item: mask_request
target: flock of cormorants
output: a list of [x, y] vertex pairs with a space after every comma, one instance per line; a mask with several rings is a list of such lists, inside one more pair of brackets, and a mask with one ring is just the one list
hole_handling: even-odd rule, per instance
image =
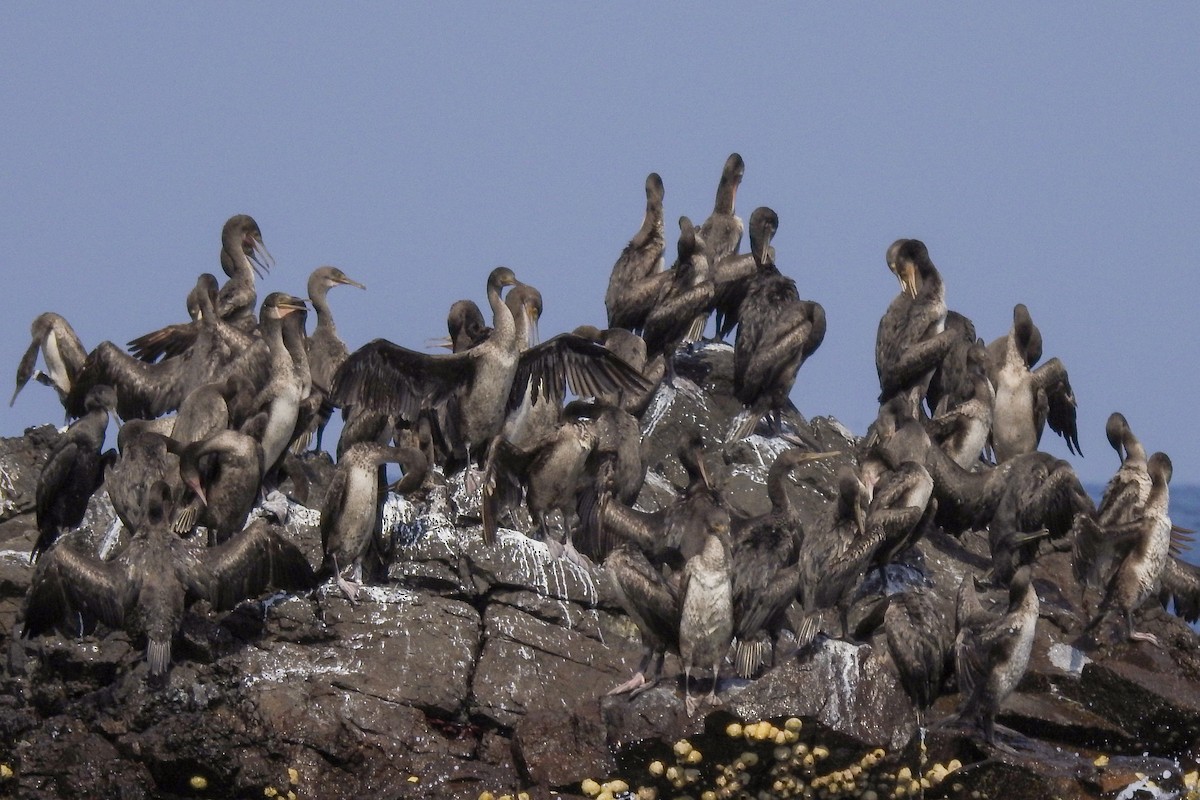
[[[734, 205], [746, 164], [734, 153], [724, 165], [712, 214], [699, 226], [681, 216], [675, 263], [665, 270], [664, 186], [657, 173], [647, 176], [645, 219], [614, 265], [605, 299], [609, 327], [588, 326], [539, 342], [542, 296], [507, 267], [493, 269], [485, 287], [492, 325], [469, 299], [452, 305], [445, 354], [427, 354], [379, 338], [350, 353], [337, 335], [326, 293], [336, 285], [363, 287], [332, 266], [315, 269], [306, 287], [317, 325], [306, 334], [306, 301], [279, 291], [266, 296], [256, 317], [255, 277], [273, 265], [256, 221], [243, 214], [229, 219], [222, 232], [223, 285], [206, 272], [186, 298], [190, 319], [131, 341], [131, 354], [107, 341], [88, 353], [63, 317], [47, 312], [33, 320], [32, 342], [17, 371], [17, 393], [32, 377], [56, 390], [72, 422], [50, 455], [37, 483], [35, 572], [22, 615], [25, 637], [90, 618], [145, 635], [151, 675], [163, 676], [187, 602], [204, 597], [219, 611], [272, 586], [299, 590], [331, 578], [354, 603], [370, 561], [385, 489], [405, 494], [467, 469], [467, 485], [480, 492], [484, 539], [493, 545], [503, 516], [524, 502], [546, 545], [563, 558], [602, 561], [613, 589], [641, 632], [646, 654], [637, 675], [612, 693], [643, 691], [670, 650], [682, 659], [688, 713], [699, 707], [688, 686], [694, 669], [712, 671], [711, 700], [732, 642], [737, 673], [750, 678], [773, 660], [787, 630], [803, 650], [819, 635], [853, 636], [847, 610], [874, 574], [883, 593], [885, 567], [935, 525], [951, 535], [987, 529], [992, 560], [988, 583], [1009, 589], [1009, 608], [998, 616], [982, 610], [970, 577], [960, 587], [953, 627], [922, 588], [910, 588], [883, 602], [880, 615], [903, 685], [922, 713], [936, 700], [952, 668], [964, 699], [960, 717], [994, 741], [993, 716], [1026, 669], [1039, 607], [1029, 567], [1046, 548], [1071, 549], [1088, 636], [1100, 638], [1115, 620], [1122, 638], [1152, 638], [1134, 631], [1134, 614], [1149, 598], [1174, 599], [1177, 612], [1193, 622], [1200, 613], [1200, 573], [1173, 557], [1186, 536], [1168, 517], [1169, 457], [1146, 451], [1118, 412], [1106, 432], [1122, 463], [1096, 509], [1069, 463], [1036, 450], [1046, 423], [1078, 454], [1074, 393], [1058, 358], [1041, 364], [1043, 341], [1025, 306], [1015, 306], [1010, 332], [986, 345], [968, 318], [946, 308], [944, 282], [922, 241], [901, 238], [886, 249], [886, 263], [901, 285], [879, 323], [876, 347], [880, 410], [853, 461], [837, 477], [836, 498], [815, 526], [803, 526], [784, 487], [790, 471], [825, 454], [783, 417], [797, 373], [826, 335], [825, 312], [777, 268], [771, 241], [780, 220], [771, 208], [757, 208], [749, 220], [750, 253], [739, 253], [743, 227]], [[677, 452], [690, 481], [674, 503], [651, 514], [634, 507], [645, 476], [639, 421], [659, 385], [676, 383], [675, 355], [700, 339], [713, 312], [718, 341], [734, 334], [734, 393], [744, 408], [727, 431], [730, 442], [757, 432], [789, 443], [767, 475], [770, 511], [750, 519], [731, 511], [704, 469], [705, 441], [693, 436]], [[335, 408], [344, 415], [336, 471], [320, 513], [324, 561], [318, 572], [267, 517], [247, 524], [253, 508], [290, 478], [296, 494], [305, 491], [295, 455], [317, 440]], [[81, 524], [90, 496], [103, 484], [130, 539], [111, 561], [80, 551], [58, 534]], [[110, 415], [122, 417], [117, 453], [103, 448]], [[385, 463], [400, 463], [404, 478], [387, 488]], [[833, 610], [841, 624], [822, 634], [822, 611]], [[556, 510], [563, 516], [563, 542], [550, 522]]]

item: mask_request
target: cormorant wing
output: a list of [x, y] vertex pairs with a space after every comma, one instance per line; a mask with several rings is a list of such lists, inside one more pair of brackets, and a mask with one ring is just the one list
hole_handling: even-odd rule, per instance
[[681, 592], [674, 588], [650, 562], [639, 548], [624, 546], [616, 549], [606, 559], [605, 568], [610, 574], [612, 580], [622, 595], [623, 605], [646, 634], [668, 647], [677, 648], [678, 642]]
[[1065, 440], [1069, 450], [1073, 454], [1082, 455], [1078, 435], [1076, 415], [1077, 404], [1065, 367], [1058, 358], [1052, 358], [1032, 372], [1036, 388], [1045, 390], [1048, 403], [1047, 421], [1051, 429]]
[[454, 393], [456, 389], [473, 376], [478, 353], [476, 348], [450, 354], [429, 354], [418, 352], [380, 338], [372, 341], [350, 354], [335, 373], [329, 399], [335, 406], [344, 407], [362, 405], [378, 413], [394, 414], [408, 421], [415, 421], [421, 408], [438, 405]]
[[605, 493], [599, 498], [596, 508], [599, 538], [604, 541], [626, 542], [635, 546], [648, 555], [656, 555], [662, 546], [661, 532], [663, 520], [660, 512], [648, 513], [626, 506]]
[[191, 347], [198, 337], [201, 323], [192, 322], [172, 324], [130, 340], [127, 344], [130, 353], [137, 359], [150, 363], [182, 354]]
[[22, 636], [36, 635], [61, 623], [73, 623], [71, 616], [75, 613], [85, 613], [115, 628], [122, 627], [126, 613], [136, 594], [136, 588], [131, 584], [122, 561], [105, 562], [76, 550], [64, 542], [46, 552], [38, 562], [22, 611], [23, 627]]
[[216, 610], [228, 609], [245, 599], [259, 595], [265, 588], [272, 587], [287, 590], [302, 590], [316, 587], [316, 578], [310, 565], [298, 548], [265, 520], [261, 518], [221, 545], [199, 552], [199, 559], [211, 574], [210, 602]]
[[529, 385], [533, 387], [533, 402], [547, 401], [561, 404], [565, 385], [577, 396], [584, 397], [625, 390], [647, 392], [653, 387], [639, 372], [605, 347], [585, 337], [571, 333], [564, 333], [554, 337], [521, 353], [509, 398], [509, 410], [519, 407]]
[[1172, 598], [1174, 599], [1175, 614], [1191, 624], [1200, 621], [1200, 567], [1186, 563], [1172, 556], [1167, 562], [1161, 578], [1160, 601], [1165, 608]]
[[744, 334], [747, 340], [742, 350], [750, 357], [738, 359], [735, 352], [735, 379], [740, 387], [739, 398], [753, 397], [775, 386], [786, 373], [803, 361], [804, 354], [815, 348], [809, 340], [814, 334], [814, 320], [797, 301], [777, 309], [769, 318], [760, 320], [757, 315], [742, 322], [738, 342]]
[[[50, 513], [52, 505], [59, 491], [65, 489], [75, 463], [82, 456], [79, 442], [74, 439], [68, 431], [63, 440], [51, 454], [44, 465], [37, 482], [35, 493], [35, 516], [40, 526], [42, 520]], [[34, 551], [44, 549], [40, 540]]]
[[14, 404], [17, 396], [36, 371], [36, 361], [41, 345], [41, 337], [35, 336], [20, 361], [17, 370], [15, 390], [10, 401], [10, 407]]
[[883, 403], [912, 384], [920, 377], [940, 364], [961, 334], [954, 331], [943, 331], [933, 336], [914, 342], [907, 342], [895, 330], [885, 329], [884, 323], [888, 321], [886, 315], [881, 321], [877, 346], [877, 367], [881, 388], [878, 402]]
[[953, 645], [948, 628], [929, 593], [917, 589], [890, 596], [890, 602], [884, 613], [888, 647], [901, 678], [901, 683], [919, 709], [925, 709], [932, 705], [939, 695], [944, 676], [947, 659]]
[[794, 564], [784, 565], [774, 558], [775, 552], [760, 548], [743, 548], [734, 549], [731, 573], [733, 596], [734, 634], [739, 640], [757, 634], [773, 615], [788, 605], [796, 596], [799, 589], [800, 573]]

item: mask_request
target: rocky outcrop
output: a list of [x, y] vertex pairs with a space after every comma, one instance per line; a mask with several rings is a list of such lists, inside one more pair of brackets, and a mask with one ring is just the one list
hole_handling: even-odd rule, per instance
[[[429, 797], [468, 798], [526, 791], [532, 797], [575, 796], [620, 776], [629, 790], [653, 786], [661, 798], [710, 790], [729, 797], [821, 789], [828, 796], [907, 792], [924, 777], [931, 796], [1084, 797], [1155, 783], [1165, 796], [1181, 795], [1200, 752], [1200, 649], [1195, 633], [1163, 612], [1147, 612], [1143, 625], [1167, 645], [1125, 644], [1084, 653], [1073, 646], [1080, 628], [1065, 555], [1051, 552], [1039, 561], [1035, 582], [1043, 607], [1030, 671], [998, 719], [1027, 738], [1010, 752], [985, 748], [954, 727], [930, 727], [920, 756], [914, 709], [901, 689], [881, 631], [855, 643], [822, 639], [801, 655], [787, 655], [755, 681], [722, 680], [720, 707], [692, 720], [684, 712], [677, 660], [668, 657], [664, 682], [635, 698], [605, 696], [634, 669], [641, 653], [635, 630], [609, 594], [601, 569], [555, 559], [513, 519], [492, 548], [481, 542], [477, 504], [457, 483], [435, 486], [413, 501], [390, 497], [384, 513], [389, 565], [356, 606], [329, 585], [309, 595], [268, 597], [219, 616], [198, 604], [188, 612], [165, 687], [149, 686], [141, 645], [122, 632], [99, 629], [81, 637], [16, 638], [17, 613], [31, 574], [27, 556], [36, 534], [30, 509], [37, 470], [57, 432], [49, 426], [0, 443], [0, 628], [6, 655], [0, 695], [0, 796], [28, 797]], [[638, 505], [650, 511], [667, 503], [686, 480], [673, 451], [696, 428], [712, 443], [706, 458], [732, 506], [745, 514], [765, 511], [764, 475], [785, 443], [756, 436], [728, 447], [721, 444], [737, 405], [729, 396], [730, 349], [712, 345], [683, 360], [677, 388], [660, 390], [644, 419], [644, 451], [650, 471]], [[986, 536], [969, 532], [960, 540], [934, 532], [903, 557], [888, 582], [919, 580], [932, 588], [950, 617], [959, 580], [986, 570]], [[814, 520], [832, 495], [837, 467], [853, 461], [854, 438], [833, 419], [790, 420], [837, 456], [804, 465], [790, 491], [805, 520]], [[76, 539], [105, 553], [120, 546], [119, 528], [102, 491]], [[316, 565], [321, 541], [312, 508], [292, 502], [286, 531]], [[314, 487], [307, 501], [316, 508], [331, 468], [327, 456], [310, 456], [304, 464]], [[952, 716], [959, 701], [951, 683], [928, 717], [933, 722]], [[869, 591], [851, 616], [864, 617], [876, 594]], [[1004, 601], [995, 591], [982, 599], [994, 608]]]

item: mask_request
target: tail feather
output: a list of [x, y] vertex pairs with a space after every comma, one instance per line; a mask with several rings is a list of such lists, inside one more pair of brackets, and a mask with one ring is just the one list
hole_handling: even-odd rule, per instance
[[163, 641], [150, 640], [147, 647], [147, 660], [149, 664], [150, 674], [154, 676], [161, 676], [167, 672], [171, 659], [171, 640]]

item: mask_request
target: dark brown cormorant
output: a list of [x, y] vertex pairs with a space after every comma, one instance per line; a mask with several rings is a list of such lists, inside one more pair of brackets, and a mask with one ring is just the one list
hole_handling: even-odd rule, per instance
[[[959, 336], [954, 339], [941, 362], [935, 369], [927, 389], [926, 400], [930, 416], [934, 416], [961, 403], [973, 392], [972, 376], [981, 370], [986, 374], [987, 367], [986, 346], [977, 336], [974, 324], [968, 317], [956, 311], [947, 310], [944, 330], [958, 332]], [[971, 351], [978, 344], [984, 347], [983, 357], [971, 357]]]
[[936, 405], [937, 411], [928, 424], [929, 436], [956, 464], [968, 470], [978, 463], [991, 435], [995, 396], [995, 392], [986, 373], [986, 349], [977, 341], [966, 353], [967, 365], [963, 374], [955, 379], [966, 383], [951, 394], [945, 394]]
[[[380, 503], [379, 467], [387, 463], [401, 464], [404, 474], [393, 490], [402, 495], [420, 487], [427, 469], [426, 459], [420, 450], [412, 448], [394, 448], [372, 443], [360, 442], [351, 446], [340, 460], [326, 494], [320, 521], [324, 559], [323, 571], [332, 575], [349, 600], [356, 601], [362, 578], [363, 561], [376, 530]], [[346, 580], [343, 574], [350, 574], [352, 583]]]
[[956, 673], [962, 699], [958, 720], [971, 723], [981, 731], [986, 742], [995, 746], [994, 719], [1002, 703], [1017, 685], [1025, 673], [1032, 648], [1036, 624], [1039, 613], [1039, 600], [1031, 581], [1031, 570], [1026, 566], [1016, 571], [1009, 588], [1009, 604], [1006, 612], [998, 617], [983, 611], [975, 594], [972, 576], [966, 576], [960, 586], [956, 614]]
[[121, 426], [117, 439], [119, 455], [106, 477], [105, 486], [115, 512], [128, 532], [133, 533], [145, 527], [145, 512], [149, 505], [148, 490], [158, 482], [162, 482], [170, 488], [173, 499], [183, 490], [177, 454], [179, 444], [159, 431], [156, 421], [130, 420]]
[[257, 440], [238, 431], [223, 430], [181, 448], [178, 453], [180, 478], [195, 496], [194, 500], [179, 513], [174, 526], [178, 533], [187, 534], [197, 525], [207, 528], [209, 545], [220, 544], [244, 528], [247, 518], [259, 495], [264, 458], [262, 448]]
[[1075, 576], [1079, 581], [1086, 605], [1088, 588], [1098, 588], [1107, 580], [1114, 553], [1111, 543], [1093, 534], [1112, 528], [1119, 528], [1139, 519], [1150, 493], [1152, 481], [1148, 471], [1147, 455], [1143, 446], [1133, 432], [1123, 414], [1113, 411], [1106, 423], [1106, 434], [1110, 444], [1121, 459], [1121, 465], [1104, 490], [1096, 516], [1096, 527], [1100, 530], [1077, 531], [1074, 541], [1072, 565]]
[[[698, 233], [704, 244], [704, 251], [710, 267], [715, 270], [717, 264], [737, 254], [744, 230], [743, 221], [735, 213], [736, 196], [745, 172], [745, 165], [741, 155], [732, 152], [725, 162], [717, 189], [713, 211], [700, 227]], [[740, 296], [737, 285], [741, 281], [731, 280], [717, 287], [714, 299], [718, 339], [722, 339], [736, 326], [736, 317]], [[746, 263], [741, 271], [749, 275], [753, 268]], [[734, 317], [731, 323], [727, 319], [727, 315]]]
[[[785, 612], [798, 593], [799, 571], [796, 566], [804, 532], [802, 521], [785, 488], [785, 483], [791, 472], [809, 461], [837, 453], [813, 453], [792, 449], [779, 454], [768, 472], [766, 486], [771, 509], [764, 514], [750, 518], [734, 518], [732, 534], [732, 582], [735, 638], [737, 643], [734, 664], [740, 677], [752, 678], [766, 661], [766, 650], [770, 651], [771, 663], [775, 663], [775, 647], [780, 633], [787, 624]], [[769, 644], [761, 639], [763, 632], [769, 636]]]
[[814, 640], [819, 628], [818, 611], [827, 608], [838, 607], [843, 633], [847, 626], [848, 596], [862, 571], [858, 569], [839, 569], [839, 565], [857, 541], [863, 537], [867, 529], [867, 510], [870, 503], [870, 490], [855, 470], [845, 466], [838, 472], [837, 499], [828, 506], [818, 524], [807, 530], [798, 555], [799, 601], [806, 618], [797, 634], [798, 643], [802, 648]]
[[916, 708], [918, 728], [924, 726], [924, 715], [940, 695], [942, 685], [949, 672], [954, 649], [954, 635], [949, 622], [942, 613], [934, 593], [923, 589], [911, 589], [889, 596], [889, 603], [885, 613], [885, 626], [888, 649], [899, 674], [901, 684]]
[[879, 323], [876, 342], [876, 364], [881, 390], [879, 402], [884, 403], [897, 394], [906, 395], [915, 414], [923, 399], [934, 370], [960, 335], [956, 331], [944, 332], [946, 315], [945, 288], [939, 272], [930, 259], [927, 248], [920, 240], [900, 239], [893, 243], [887, 250], [887, 265], [900, 281], [902, 291], [892, 301]]
[[[64, 405], [74, 382], [86, 359], [86, 351], [70, 324], [61, 316], [52, 312], [45, 312], [36, 317], [31, 326], [32, 342], [18, 365], [15, 390], [10, 401], [10, 406], [14, 405], [17, 395], [32, 377], [45, 385], [54, 387]], [[38, 351], [42, 353], [46, 368], [45, 372], [35, 369]]]
[[633, 331], [640, 331], [649, 312], [652, 298], [647, 299], [645, 293], [632, 290], [650, 277], [663, 271], [663, 256], [665, 247], [663, 209], [664, 187], [658, 173], [650, 173], [645, 182], [646, 206], [644, 220], [639, 230], [624, 249], [613, 267], [605, 297], [609, 326], [623, 328]]
[[1014, 308], [1013, 325], [1008, 334], [992, 342], [988, 347], [990, 366], [989, 376], [996, 392], [992, 439], [997, 462], [1001, 462], [1016, 455], [1036, 451], [1045, 423], [1064, 439], [1071, 453], [1082, 455], [1079, 444], [1076, 419], [1076, 402], [1065, 367], [1059, 359], [1053, 358], [1035, 369], [1031, 355], [1041, 356], [1041, 338], [1025, 306], [1018, 303]]
[[316, 316], [315, 328], [305, 341], [311, 376], [312, 391], [320, 397], [321, 401], [318, 415], [314, 421], [316, 439], [314, 450], [320, 450], [324, 431], [333, 409], [327, 399], [334, 375], [337, 369], [348, 356], [349, 352], [345, 344], [338, 335], [327, 297], [329, 290], [340, 285], [352, 286], [366, 290], [364, 285], [346, 276], [338, 267], [322, 266], [313, 271], [308, 280], [307, 293]]
[[782, 433], [781, 411], [792, 403], [789, 398], [799, 367], [822, 343], [826, 329], [825, 313], [819, 303], [800, 300], [794, 281], [778, 272], [770, 252], [770, 239], [777, 228], [779, 218], [769, 209], [759, 207], [751, 218], [752, 252], [759, 270], [750, 281], [738, 314], [741, 320], [734, 348], [734, 394], [747, 409], [736, 418], [729, 440], [744, 438], [752, 432], [764, 414], [770, 415], [772, 427], [777, 434]]
[[90, 498], [103, 482], [106, 467], [114, 462], [115, 451], [102, 452], [110, 416], [116, 404], [116, 396], [111, 387], [100, 385], [89, 390], [85, 403], [86, 413], [78, 419], [57, 439], [38, 477], [35, 494], [35, 517], [39, 534], [30, 556], [33, 563], [57, 539], [62, 529], [76, 527], [82, 523]]
[[[609, 690], [608, 695], [627, 693], [635, 695], [657, 684], [660, 678], [666, 651], [679, 652], [679, 616], [680, 610], [678, 576], [665, 577], [658, 567], [652, 564], [644, 551], [632, 542], [623, 542], [613, 549], [604, 561], [604, 573], [618, 602], [630, 617], [638, 629], [643, 647], [643, 657], [633, 676], [627, 681]], [[647, 671], [653, 663], [653, 672], [648, 675]]]
[[674, 374], [673, 362], [675, 353], [680, 346], [700, 339], [714, 295], [714, 288], [709, 275], [709, 266], [703, 243], [688, 217], [681, 217], [679, 223], [678, 260], [668, 273], [670, 280], [660, 287], [652, 309], [646, 318], [643, 334], [649, 358], [663, 354], [667, 364], [666, 371], [668, 384], [672, 381]]
[[[569, 512], [575, 508], [576, 490], [583, 476], [587, 458], [595, 448], [597, 437], [590, 419], [567, 416], [528, 448], [522, 448], [504, 439], [499, 440], [490, 460], [481, 502], [483, 536], [485, 544], [494, 544], [496, 540], [497, 518], [502, 511], [519, 503], [523, 488], [526, 502], [535, 527], [542, 540], [550, 544], [548, 516], [557, 509], [564, 515], [564, 528]], [[577, 560], [569, 535], [565, 544], [568, 557]]]
[[988, 527], [988, 537], [992, 560], [991, 578], [1000, 585], [1007, 585], [1014, 571], [1023, 563], [1030, 563], [1036, 554], [1040, 539], [1047, 537], [1053, 542], [1061, 542], [1067, 538], [1079, 516], [1094, 518], [1095, 505], [1083, 487], [1070, 463], [1043, 452], [1022, 455], [1010, 460], [1015, 461]]
[[262, 519], [220, 547], [197, 552], [170, 530], [171, 490], [165, 483], [157, 482], [149, 487], [143, 527], [136, 531], [128, 547], [109, 563], [76, 550], [64, 542], [46, 552], [34, 573], [22, 611], [22, 637], [35, 636], [58, 625], [78, 631], [77, 614], [93, 618], [115, 628], [124, 628], [146, 637], [150, 676], [158, 678], [165, 674], [170, 664], [172, 639], [179, 628], [188, 601], [204, 598], [217, 610], [225, 610], [271, 586], [286, 589], [305, 589], [315, 585], [312, 570], [297, 548]]

